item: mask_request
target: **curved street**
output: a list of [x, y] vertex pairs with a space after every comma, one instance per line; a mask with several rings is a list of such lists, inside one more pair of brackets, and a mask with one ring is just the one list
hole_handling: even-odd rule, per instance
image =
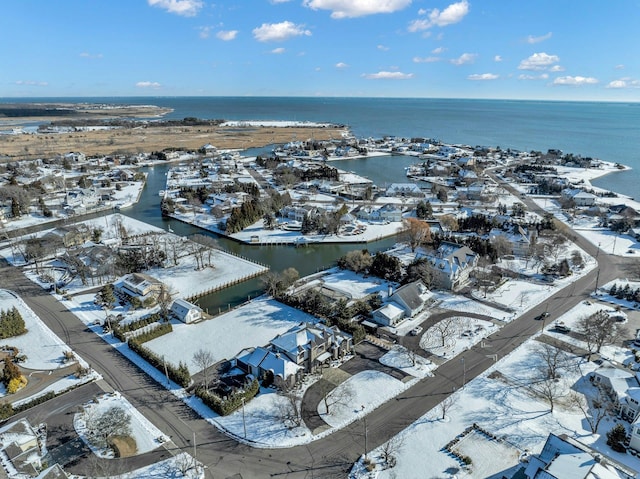
[[[172, 440], [164, 447], [172, 454], [183, 450], [193, 453], [193, 438], [195, 433], [197, 459], [206, 465], [206, 477], [242, 479], [264, 477], [302, 478], [323, 477], [343, 477], [364, 451], [364, 426], [362, 420], [313, 443], [288, 449], [256, 449], [240, 443], [228, 437], [199, 417], [188, 407], [89, 330], [70, 312], [50, 295], [26, 278], [19, 269], [11, 267], [3, 261], [0, 285], [19, 294], [41, 319], [75, 351], [103, 376], [109, 386], [119, 391], [140, 411]], [[456, 360], [446, 362], [437, 369], [434, 376], [424, 379], [392, 400], [384, 404], [367, 416], [367, 448], [373, 449], [412, 423], [462, 385], [464, 372], [467, 382], [477, 376], [539, 331], [542, 324], [532, 319], [546, 309], [555, 318], [588, 297], [598, 284], [628, 275], [624, 268], [630, 261], [605, 254], [578, 235], [575, 242], [592, 256], [598, 255], [598, 267], [515, 320], [507, 324], [483, 342], [460, 355], [464, 362]], [[126, 459], [126, 469], [134, 469], [158, 460], [167, 452], [160, 451]], [[82, 472], [82, 464], [68, 468], [69, 472]], [[66, 394], [55, 400], [61, 403], [72, 401]]]

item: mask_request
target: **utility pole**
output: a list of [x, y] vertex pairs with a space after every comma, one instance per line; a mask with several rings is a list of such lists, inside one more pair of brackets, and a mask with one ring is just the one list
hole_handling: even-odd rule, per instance
[[242, 417], [243, 423], [244, 437], [246, 440], [247, 434], [245, 417], [245, 399], [243, 396], [241, 400], [242, 402]]
[[364, 405], [361, 405], [361, 410], [363, 413], [364, 436], [364, 460], [366, 461], [367, 457], [368, 443], [367, 445], [368, 436], [368, 432], [366, 420], [366, 414], [364, 413], [365, 407]]

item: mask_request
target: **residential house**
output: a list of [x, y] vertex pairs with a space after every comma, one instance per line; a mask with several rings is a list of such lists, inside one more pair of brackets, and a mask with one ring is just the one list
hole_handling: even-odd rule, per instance
[[117, 281], [114, 285], [115, 292], [130, 297], [137, 297], [143, 302], [148, 299], [155, 299], [161, 291], [163, 284], [160, 280], [148, 275], [140, 273], [133, 273], [125, 275], [118, 283]]
[[202, 318], [202, 314], [203, 312], [201, 308], [185, 300], [179, 298], [174, 300], [171, 306], [171, 312], [174, 317], [184, 323], [189, 324], [194, 322]]
[[495, 238], [500, 237], [505, 238], [509, 243], [511, 247], [510, 255], [511, 254], [515, 256], [522, 257], [526, 255], [530, 249], [531, 241], [528, 233], [521, 225], [517, 225], [513, 233], [495, 228], [489, 231], [489, 238], [492, 242]]
[[432, 285], [436, 288], [455, 291], [467, 283], [471, 272], [476, 267], [478, 260], [478, 255], [469, 248], [465, 246], [450, 242], [444, 241], [436, 251], [428, 254], [418, 253], [417, 257], [425, 257], [432, 274]]
[[303, 368], [294, 362], [278, 353], [264, 347], [259, 347], [255, 348], [251, 347], [241, 351], [232, 361], [234, 365], [247, 374], [249, 374], [256, 378], [261, 379], [269, 375], [272, 375], [276, 384], [287, 384], [291, 385], [301, 378], [303, 372]]
[[81, 228], [73, 226], [62, 226], [54, 229], [46, 234], [52, 237], [56, 237], [61, 239], [63, 244], [66, 248], [82, 245], [83, 244], [91, 239], [91, 230], [88, 228]]
[[372, 312], [372, 318], [375, 322], [384, 326], [395, 326], [404, 320], [415, 316], [423, 310], [432, 299], [432, 294], [420, 280], [407, 284], [399, 288], [394, 292], [389, 293], [388, 300], [383, 306]]
[[6, 455], [11, 464], [19, 474], [34, 477], [38, 476], [39, 470], [41, 466], [41, 452], [36, 432], [27, 419], [22, 419], [3, 427], [0, 431], [0, 442], [2, 445], [2, 450]]
[[362, 205], [353, 210], [353, 214], [355, 214], [357, 218], [364, 221], [377, 222], [382, 222], [386, 221], [393, 222], [397, 222], [402, 221], [402, 209], [399, 205], [391, 204], [386, 204], [378, 208], [368, 205]]
[[418, 185], [414, 183], [393, 183], [387, 188], [386, 193], [387, 196], [395, 197], [416, 196], [424, 196]]
[[561, 191], [561, 195], [563, 199], [569, 199], [573, 200], [575, 205], [579, 207], [589, 207], [595, 205], [597, 198], [594, 194], [586, 192], [581, 189], [573, 188], [566, 188]]
[[626, 369], [618, 368], [610, 364], [606, 364], [591, 373], [590, 378], [593, 384], [607, 394], [612, 401], [617, 412], [622, 419], [632, 422], [637, 418], [640, 411], [640, 384], [636, 375]]
[[336, 327], [329, 327], [320, 323], [314, 324], [302, 322], [286, 332], [275, 337], [267, 347], [249, 348], [242, 351], [231, 361], [240, 369], [258, 378], [263, 378], [271, 374], [280, 381], [292, 383], [298, 380], [304, 372], [310, 372], [315, 370], [331, 359], [338, 359], [351, 352], [353, 344], [351, 335], [344, 333]]
[[637, 471], [632, 470], [629, 466], [620, 464], [609, 458], [604, 458], [601, 453], [592, 449], [576, 440], [564, 435], [549, 434], [541, 453], [531, 456], [523, 476], [528, 479], [632, 479], [636, 477]]

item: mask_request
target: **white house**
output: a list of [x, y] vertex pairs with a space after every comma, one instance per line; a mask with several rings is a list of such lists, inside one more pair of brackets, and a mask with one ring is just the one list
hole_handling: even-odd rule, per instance
[[580, 442], [565, 435], [559, 435], [549, 434], [541, 453], [531, 456], [523, 476], [528, 479], [632, 479], [636, 477], [637, 471], [632, 470], [629, 466], [620, 464], [609, 458], [603, 458], [602, 453], [593, 450]]
[[177, 299], [172, 302], [171, 308], [171, 312], [175, 318], [187, 324], [192, 323], [202, 318], [202, 314], [203, 312], [201, 308], [197, 306], [182, 299]]
[[405, 319], [414, 317], [423, 310], [432, 298], [432, 294], [421, 281], [415, 281], [399, 288], [394, 292], [389, 295], [388, 300], [383, 306], [372, 312], [372, 317], [375, 322], [384, 326], [395, 326]]
[[440, 246], [435, 252], [428, 254], [423, 254], [419, 252], [416, 256], [417, 258], [422, 257], [426, 258], [432, 275], [432, 282], [435, 287], [454, 291], [467, 283], [470, 273], [477, 264], [478, 256], [469, 247], [445, 241]]

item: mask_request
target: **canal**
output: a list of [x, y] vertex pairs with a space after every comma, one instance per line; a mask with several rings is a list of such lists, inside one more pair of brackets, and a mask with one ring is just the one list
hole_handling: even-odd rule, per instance
[[[176, 164], [162, 164], [151, 167], [147, 167], [142, 170], [148, 174], [147, 183], [138, 202], [134, 206], [120, 211], [125, 215], [166, 230], [170, 227], [176, 234], [187, 237], [196, 234], [203, 234], [215, 238], [222, 249], [269, 266], [274, 271], [281, 271], [292, 266], [298, 271], [301, 277], [335, 265], [337, 259], [350, 251], [366, 248], [373, 253], [390, 248], [397, 240], [393, 237], [366, 244], [319, 244], [302, 247], [284, 246], [265, 246], [247, 245], [178, 221], [162, 217], [160, 210], [160, 199], [158, 191], [165, 189], [166, 172]], [[256, 278], [200, 298], [198, 304], [212, 312], [229, 308], [262, 294], [263, 290], [260, 278]], [[388, 171], [384, 178], [387, 182], [400, 181], [404, 174], [402, 166], [398, 164], [393, 165], [394, 175], [389, 176], [388, 168], [382, 168], [384, 158], [371, 158], [366, 160], [350, 160], [346, 162], [337, 162], [335, 166], [352, 171], [364, 170], [368, 173]], [[253, 151], [243, 153], [249, 157], [260, 153]], [[375, 173], [373, 180], [377, 181]], [[407, 161], [403, 159], [400, 163]]]

